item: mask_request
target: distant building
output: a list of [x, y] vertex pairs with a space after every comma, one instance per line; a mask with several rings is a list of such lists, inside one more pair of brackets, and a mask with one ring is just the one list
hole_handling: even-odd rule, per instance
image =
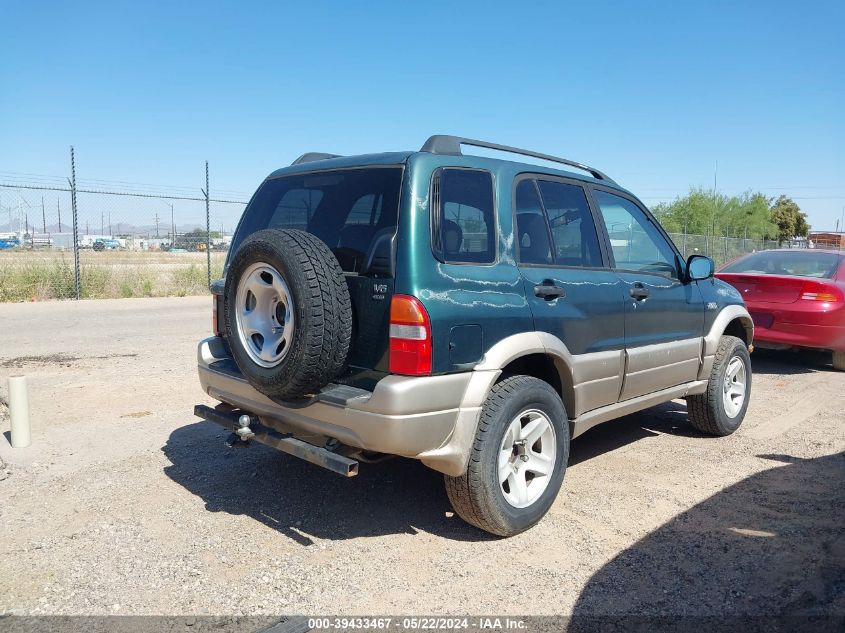
[[815, 248], [833, 248], [838, 249], [845, 248], [845, 233], [841, 232], [816, 232], [814, 231], [809, 234], [808, 238], [813, 244]]

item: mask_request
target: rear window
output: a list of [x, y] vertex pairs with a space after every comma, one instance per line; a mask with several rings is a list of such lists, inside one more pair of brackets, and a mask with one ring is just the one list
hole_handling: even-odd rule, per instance
[[836, 253], [816, 252], [809, 250], [802, 251], [761, 251], [740, 259], [724, 267], [720, 272], [735, 273], [784, 275], [821, 278], [833, 278], [843, 258]]
[[230, 249], [230, 254], [235, 252], [244, 239], [257, 231], [269, 228], [303, 230], [317, 236], [330, 247], [338, 259], [343, 270], [350, 273], [389, 272], [381, 269], [390, 267], [392, 239], [396, 232], [402, 172], [400, 167], [368, 168], [317, 172], [269, 179], [263, 183], [246, 209]]

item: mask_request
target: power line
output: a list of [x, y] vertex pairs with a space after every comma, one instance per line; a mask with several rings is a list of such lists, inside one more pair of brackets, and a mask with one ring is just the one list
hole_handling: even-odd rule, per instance
[[[130, 189], [140, 187], [165, 192], [173, 192], [187, 195], [196, 189], [191, 187], [116, 180], [90, 179], [78, 179], [77, 183], [84, 183], [90, 186], [102, 186], [113, 189]], [[11, 171], [0, 171], [0, 178], [7, 181], [22, 181], [26, 184], [32, 183], [39, 184], [63, 184], [67, 181], [62, 177]], [[236, 196], [248, 196], [250, 193], [239, 190], [226, 190], [220, 189], [219, 191]]]
[[[80, 193], [147, 198], [158, 199], [185, 200], [205, 202], [206, 197], [198, 197], [180, 196], [169, 194], [160, 194], [110, 191], [86, 189], [77, 188], [75, 192]], [[7, 183], [0, 183], [0, 187], [16, 189], [39, 190], [70, 192], [71, 188], [63, 187], [30, 184], [30, 185]], [[209, 199], [210, 202], [230, 204], [235, 204], [246, 205], [246, 201], [222, 199]]]

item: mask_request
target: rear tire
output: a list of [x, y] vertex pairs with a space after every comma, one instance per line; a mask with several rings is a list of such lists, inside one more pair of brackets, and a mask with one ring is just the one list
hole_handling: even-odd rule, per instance
[[[687, 397], [688, 418], [691, 425], [699, 431], [716, 436], [728, 436], [739, 428], [745, 416], [751, 395], [751, 369], [750, 356], [746, 344], [737, 337], [725, 335], [721, 337], [715, 356], [706, 393]], [[742, 401], [737, 400], [741, 390]]]
[[832, 354], [832, 362], [834, 369], [841, 371], [845, 371], [845, 351], [834, 351]]
[[[246, 239], [235, 254], [227, 271], [224, 295], [225, 332], [234, 360], [250, 384], [265, 395], [283, 400], [295, 399], [318, 391], [338, 375], [345, 366], [351, 338], [352, 317], [350, 296], [343, 272], [329, 247], [319, 239], [304, 231], [271, 229], [257, 232]], [[261, 287], [260, 279], [266, 279], [267, 289]], [[251, 296], [250, 283], [256, 286]], [[257, 333], [248, 334], [250, 328]]]
[[469, 524], [499, 536], [513, 536], [533, 526], [545, 515], [557, 496], [565, 473], [569, 452], [569, 427], [565, 409], [558, 393], [547, 383], [534, 377], [519, 375], [506, 378], [494, 386], [483, 406], [466, 473], [458, 477], [445, 476], [446, 491], [455, 512]]

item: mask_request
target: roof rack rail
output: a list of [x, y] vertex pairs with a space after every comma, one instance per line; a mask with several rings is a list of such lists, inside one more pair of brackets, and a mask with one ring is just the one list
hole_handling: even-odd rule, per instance
[[291, 165], [295, 165], [322, 160], [340, 157], [340, 155], [317, 152], [310, 152], [302, 154]]
[[562, 164], [580, 169], [587, 172], [597, 179], [616, 184], [612, 179], [599, 170], [577, 162], [563, 158], [541, 153], [509, 146], [461, 137], [446, 135], [433, 135], [425, 143], [419, 151], [437, 154], [452, 155], [462, 155], [461, 145], [466, 145], [523, 155]]

